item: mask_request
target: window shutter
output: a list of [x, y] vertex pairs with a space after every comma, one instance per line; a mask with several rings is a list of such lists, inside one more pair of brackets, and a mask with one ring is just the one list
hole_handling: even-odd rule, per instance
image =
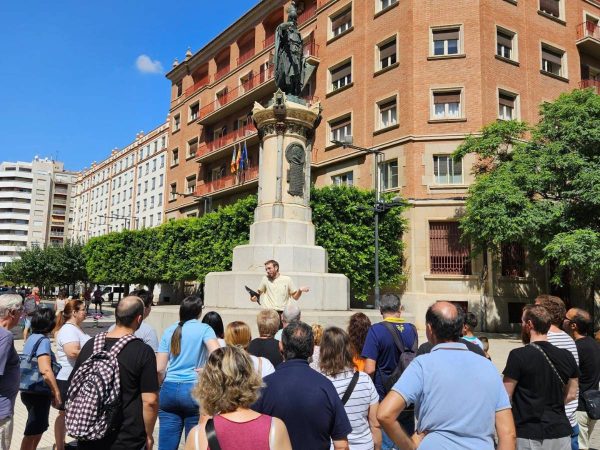
[[349, 9], [338, 16], [334, 18], [332, 18], [332, 29], [335, 29], [334, 30], [342, 25], [351, 21], [351, 10]]
[[335, 69], [331, 70], [331, 74], [332, 82], [336, 81], [348, 75], [351, 75], [351, 64], [350, 62], [348, 63], [343, 65]]
[[380, 53], [380, 59], [384, 59], [396, 54], [396, 39], [393, 40], [379, 47]]
[[460, 103], [460, 92], [446, 92], [442, 93], [434, 93], [434, 104], [456, 103]]
[[459, 30], [457, 29], [452, 29], [448, 30], [445, 30], [433, 31], [433, 39], [434, 41], [443, 40], [458, 40], [459, 38]]
[[556, 17], [560, 17], [560, 11], [559, 0], [540, 0], [540, 10], [541, 10]]
[[551, 50], [544, 48], [542, 48], [542, 59], [549, 61], [556, 64], [561, 65], [562, 63], [562, 55]]
[[512, 49], [512, 41], [513, 37], [499, 31], [497, 34], [497, 40], [498, 44], [502, 45], [505, 47]]
[[515, 97], [511, 96], [507, 94], [501, 94], [503, 93], [499, 94], [499, 104], [507, 106], [511, 108], [514, 108], [515, 104]]

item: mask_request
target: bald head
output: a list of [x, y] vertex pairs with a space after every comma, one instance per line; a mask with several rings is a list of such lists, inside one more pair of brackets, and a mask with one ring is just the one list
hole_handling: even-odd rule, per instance
[[571, 328], [573, 332], [582, 336], [588, 335], [593, 331], [591, 315], [586, 311], [582, 309], [578, 308], [570, 308], [566, 314], [566, 318], [570, 324], [566, 325]]
[[144, 309], [144, 304], [141, 298], [134, 296], [126, 296], [118, 304], [115, 311], [116, 324], [120, 326], [137, 329], [140, 324], [135, 324], [136, 320], [139, 316], [143, 317]]
[[460, 308], [449, 302], [441, 301], [435, 303], [428, 308], [426, 315], [426, 324], [430, 326], [434, 339], [437, 343], [444, 342], [455, 342], [460, 338], [464, 322], [464, 311]]

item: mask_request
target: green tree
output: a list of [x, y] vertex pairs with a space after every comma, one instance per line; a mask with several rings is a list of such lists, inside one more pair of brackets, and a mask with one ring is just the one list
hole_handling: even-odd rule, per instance
[[499, 252], [503, 243], [518, 242], [523, 244], [539, 262], [556, 268], [552, 281], [559, 284], [564, 270], [570, 271], [571, 279], [588, 288], [590, 302], [600, 277], [600, 97], [591, 90], [575, 90], [562, 95], [554, 102], [541, 104], [539, 124], [531, 127], [519, 122], [498, 122], [483, 128], [481, 136], [470, 136], [457, 151], [456, 157], [475, 152], [480, 158], [480, 164], [476, 166], [477, 179], [470, 189], [466, 205], [466, 213], [460, 222], [463, 233], [474, 245], [476, 250], [490, 249]]

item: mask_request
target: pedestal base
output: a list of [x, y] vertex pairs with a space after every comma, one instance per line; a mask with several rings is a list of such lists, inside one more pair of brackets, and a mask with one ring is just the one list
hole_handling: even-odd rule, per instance
[[[282, 273], [291, 277], [296, 286], [308, 286], [310, 291], [302, 294], [298, 304], [301, 309], [332, 311], [344, 311], [349, 309], [350, 285], [348, 278], [341, 274], [294, 272], [287, 271]], [[231, 308], [249, 308], [252, 303], [247, 292], [244, 287], [246, 285], [253, 289], [257, 288], [264, 273], [260, 273], [253, 271], [234, 271], [230, 272], [211, 272], [206, 276], [204, 289], [205, 299], [204, 303], [206, 307]]]
[[304, 245], [291, 245], [287, 244], [275, 245], [261, 245], [251, 244], [249, 245], [242, 245], [234, 247], [232, 270], [235, 272], [244, 272], [246, 271], [257, 272], [264, 276], [264, 263], [268, 260], [275, 260], [279, 262], [281, 268], [285, 269], [285, 273], [296, 272], [304, 272], [322, 274], [327, 273], [327, 253], [323, 247]]

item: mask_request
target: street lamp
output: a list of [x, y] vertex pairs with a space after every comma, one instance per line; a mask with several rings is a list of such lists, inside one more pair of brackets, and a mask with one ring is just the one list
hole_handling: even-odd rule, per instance
[[374, 179], [375, 201], [372, 210], [374, 214], [374, 247], [375, 251], [374, 258], [374, 274], [375, 278], [374, 289], [374, 298], [375, 308], [378, 309], [380, 305], [379, 257], [379, 227], [380, 215], [383, 215], [392, 208], [404, 205], [400, 197], [396, 197], [390, 202], [385, 202], [381, 197], [381, 186], [380, 167], [383, 162], [384, 154], [381, 150], [357, 146], [352, 143], [352, 136], [345, 135], [343, 141], [335, 140], [331, 142], [344, 148], [351, 148], [369, 154], [373, 154], [373, 169]]

